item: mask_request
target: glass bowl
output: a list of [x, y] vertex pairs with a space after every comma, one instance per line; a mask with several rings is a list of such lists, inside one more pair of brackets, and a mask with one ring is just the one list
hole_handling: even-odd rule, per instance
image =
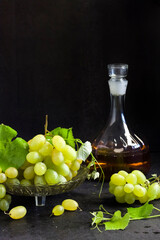
[[78, 186], [85, 181], [89, 172], [89, 169], [85, 166], [81, 165], [77, 175], [71, 180], [64, 183], [60, 183], [53, 185], [49, 185], [37, 186], [33, 185], [29, 186], [16, 185], [10, 184], [5, 183], [7, 193], [14, 195], [25, 196], [30, 196], [35, 197], [35, 202], [36, 206], [45, 206], [46, 196], [53, 195], [55, 195], [70, 191], [77, 187]]

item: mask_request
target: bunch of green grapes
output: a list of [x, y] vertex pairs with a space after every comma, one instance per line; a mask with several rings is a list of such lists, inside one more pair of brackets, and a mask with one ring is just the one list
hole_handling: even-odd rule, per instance
[[144, 203], [148, 201], [149, 200], [159, 199], [160, 197], [160, 187], [159, 182], [154, 181], [152, 182], [146, 179], [145, 175], [140, 171], [139, 170], [135, 170], [130, 173], [125, 172], [127, 171], [122, 170], [117, 173], [115, 173], [111, 176], [109, 184], [109, 192], [113, 194], [114, 194], [115, 197], [117, 202], [121, 203], [125, 203], [132, 204], [138, 199], [140, 203]]
[[52, 139], [52, 144], [46, 140], [45, 136], [41, 134], [34, 136], [28, 143], [29, 145], [29, 152], [26, 157], [26, 161], [19, 171], [19, 178], [14, 180], [18, 181], [16, 183], [25, 186], [29, 186], [33, 184], [36, 185], [53, 185], [61, 182], [62, 183], [66, 182], [70, 180], [76, 176], [82, 162], [82, 161], [77, 159], [77, 154], [76, 150], [66, 143], [64, 139], [60, 135], [55, 135]]
[[[8, 174], [12, 173], [11, 174], [11, 178], [13, 175], [14, 177], [17, 176], [13, 174], [15, 174], [14, 172], [14, 168], [12, 169], [13, 168], [9, 168], [4, 172], [6, 173], [3, 173], [1, 167], [0, 170], [0, 210], [5, 211], [7, 211], [9, 209], [11, 201], [11, 195], [7, 194], [6, 191], [5, 183], [8, 179]], [[16, 168], [15, 171], [16, 169], [16, 174], [18, 174], [18, 172]], [[12, 171], [13, 169], [13, 173]]]

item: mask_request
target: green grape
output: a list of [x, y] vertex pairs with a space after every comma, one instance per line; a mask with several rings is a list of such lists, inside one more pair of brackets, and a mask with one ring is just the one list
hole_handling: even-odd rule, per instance
[[136, 199], [134, 194], [132, 193], [126, 193], [124, 198], [126, 203], [129, 204], [133, 204], [134, 203]]
[[73, 178], [73, 176], [71, 170], [69, 170], [69, 174], [66, 176], [66, 180], [69, 181]]
[[15, 178], [8, 178], [6, 181], [7, 184], [10, 185], [19, 185], [20, 183], [19, 179]]
[[9, 207], [9, 204], [7, 200], [6, 199], [2, 199], [1, 201], [0, 199], [0, 209], [3, 211], [8, 211]]
[[52, 213], [53, 215], [58, 216], [62, 215], [64, 212], [64, 207], [61, 205], [57, 205], [53, 208]]
[[116, 186], [114, 190], [114, 193], [115, 197], [123, 197], [125, 195], [124, 188], [123, 186]]
[[66, 144], [65, 140], [60, 136], [59, 135], [55, 135], [52, 139], [52, 142], [55, 148], [59, 151], [63, 151], [64, 147], [65, 149]]
[[61, 152], [54, 148], [52, 152], [52, 161], [54, 164], [58, 166], [59, 165], [63, 163], [64, 161], [64, 157], [62, 153], [63, 152]]
[[45, 164], [46, 163], [40, 162], [39, 162], [35, 164], [34, 168], [34, 172], [39, 176], [40, 176], [44, 175], [47, 169], [47, 168]]
[[76, 150], [69, 145], [66, 144], [66, 145], [62, 152], [66, 160], [67, 159], [69, 161], [74, 161], [76, 159], [77, 155], [77, 154]]
[[74, 160], [70, 168], [72, 169], [70, 170], [77, 171], [78, 171], [80, 167], [80, 163], [76, 160]]
[[117, 173], [119, 174], [126, 178], [126, 177], [128, 174], [126, 171], [122, 170], [121, 170]]
[[124, 177], [121, 175], [117, 173], [116, 173], [112, 175], [110, 180], [113, 184], [118, 185], [125, 185], [126, 181]]
[[0, 173], [0, 183], [4, 183], [7, 179], [6, 175], [4, 174], [6, 173]]
[[36, 164], [35, 163], [43, 161], [43, 157], [41, 156], [39, 152], [33, 151], [34, 152], [29, 152], [26, 157], [27, 161], [32, 164]]
[[59, 180], [58, 173], [52, 169], [47, 169], [47, 170], [44, 176], [46, 181], [48, 184], [49, 185], [53, 185], [57, 183], [58, 183]]
[[140, 185], [135, 185], [134, 188], [133, 192], [135, 195], [135, 196], [139, 197], [143, 197], [146, 193], [147, 192], [146, 188], [145, 188]]
[[26, 179], [22, 179], [20, 182], [21, 185], [24, 186], [31, 186], [32, 184], [30, 180]]
[[24, 217], [26, 215], [27, 211], [25, 207], [23, 206], [18, 206], [13, 208], [12, 208], [9, 213], [9, 216], [13, 219], [20, 219]]
[[116, 198], [116, 201], [119, 203], [125, 203], [125, 195], [121, 197], [117, 196]]
[[18, 175], [18, 170], [14, 167], [10, 167], [6, 169], [5, 172], [6, 177], [11, 178], [16, 178]]
[[11, 195], [7, 194], [6, 194], [4, 198], [10, 205], [12, 200], [12, 199]]
[[4, 198], [6, 194], [6, 189], [4, 185], [2, 184], [0, 184], [0, 198]]
[[137, 183], [140, 184], [144, 184], [145, 180], [146, 182], [146, 177], [145, 176], [142, 172], [138, 170], [135, 170], [131, 172], [136, 175], [137, 179]]
[[75, 171], [71, 170], [72, 176], [73, 177], [75, 177], [78, 173], [79, 172]]
[[41, 147], [45, 144], [46, 140], [45, 136], [41, 134], [39, 134], [37, 135], [30, 140], [29, 143], [29, 147], [30, 151], [37, 151], [41, 148], [43, 148]]
[[109, 192], [112, 194], [114, 194], [114, 190], [116, 186], [117, 185], [113, 184], [110, 180], [109, 185]]
[[46, 141], [46, 143], [39, 149], [39, 153], [44, 157], [49, 156], [52, 154], [53, 148], [52, 144], [50, 144], [50, 143]]
[[140, 197], [138, 198], [139, 202], [143, 204], [144, 203], [146, 203], [149, 199], [147, 194], [147, 190], [146, 193], [143, 197]]
[[45, 157], [43, 162], [44, 162], [47, 167], [47, 168], [54, 169], [55, 167], [55, 165], [53, 164], [51, 156], [46, 156], [48, 157]]
[[151, 198], [152, 200], [157, 198], [157, 196], [159, 192], [159, 186], [158, 182], [154, 182], [154, 183], [150, 185], [148, 191], [147, 190], [147, 194], [150, 200]]
[[134, 185], [137, 184], [137, 178], [135, 174], [131, 173], [127, 175], [126, 178], [126, 182], [130, 183]]
[[47, 184], [45, 179], [44, 176], [38, 176], [36, 175], [34, 179], [34, 183], [37, 187], [38, 185], [41, 186], [46, 185]]
[[63, 206], [65, 210], [71, 211], [75, 211], [78, 207], [78, 203], [74, 200], [70, 199], [67, 199], [62, 202], [62, 206]]
[[60, 164], [62, 165], [56, 166], [56, 168], [55, 168], [58, 173], [59, 174], [63, 175], [65, 178], [68, 174], [69, 176], [70, 171], [68, 166], [66, 166], [68, 165], [64, 163]]
[[160, 184], [157, 192], [157, 194], [156, 199], [159, 199], [160, 197]]
[[124, 185], [124, 191], [127, 193], [131, 193], [134, 189], [134, 188], [133, 184], [127, 183]]
[[62, 183], [68, 182], [67, 181], [67, 180], [64, 176], [60, 175], [57, 177], [59, 177], [59, 181], [57, 182]]
[[25, 179], [32, 180], [34, 178], [35, 174], [34, 170], [34, 166], [30, 166], [28, 167], [24, 170], [23, 175]]

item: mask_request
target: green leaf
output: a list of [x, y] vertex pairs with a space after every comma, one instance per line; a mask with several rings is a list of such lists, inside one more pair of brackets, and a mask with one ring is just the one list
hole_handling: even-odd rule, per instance
[[101, 224], [101, 222], [103, 219], [103, 212], [101, 211], [97, 211], [99, 212], [95, 212], [91, 214], [95, 217], [92, 218], [92, 225], [96, 224], [97, 226], [100, 222]]
[[68, 128], [64, 128], [58, 127], [56, 128], [50, 132], [48, 134], [47, 132], [46, 138], [48, 141], [52, 141], [50, 140], [54, 137], [52, 136], [59, 135], [64, 138], [64, 139], [68, 145], [73, 146], [71, 147], [75, 148], [75, 140], [73, 135], [72, 128], [66, 129]]
[[3, 124], [1, 124], [0, 127], [0, 141], [5, 142], [10, 141], [17, 136], [17, 132], [15, 130], [8, 126]]
[[127, 208], [127, 210], [129, 214], [130, 218], [132, 218], [132, 220], [137, 219], [148, 218], [146, 217], [150, 216], [154, 207], [153, 208], [153, 204], [149, 204], [147, 201], [145, 204], [140, 207], [134, 208], [131, 207]]
[[128, 225], [130, 220], [129, 215], [127, 212], [123, 217], [121, 217], [121, 213], [119, 210], [115, 212], [113, 216], [110, 220], [110, 221], [105, 222], [103, 223], [105, 226], [105, 230], [124, 230]]
[[[19, 168], [24, 162], [26, 158], [26, 156], [28, 152], [28, 143], [24, 140], [21, 138], [16, 138], [17, 132], [13, 129], [7, 126], [1, 124], [0, 127], [0, 166], [4, 172], [8, 167], [14, 167]], [[15, 138], [14, 140], [12, 141], [11, 142], [12, 138]]]
[[87, 141], [81, 145], [77, 152], [77, 159], [81, 159], [81, 160], [85, 161], [91, 153], [92, 151], [92, 147], [90, 142], [88, 141]]

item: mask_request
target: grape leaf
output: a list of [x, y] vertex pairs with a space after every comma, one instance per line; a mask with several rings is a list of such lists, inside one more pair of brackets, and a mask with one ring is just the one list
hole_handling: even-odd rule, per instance
[[[13, 129], [10, 127], [3, 124], [1, 124], [0, 127], [0, 166], [4, 172], [8, 167], [14, 167], [19, 168], [24, 162], [26, 158], [26, 156], [28, 152], [28, 144], [26, 141], [19, 137], [15, 138], [17, 134], [17, 132]], [[16, 138], [13, 140], [11, 139]]]
[[52, 136], [59, 135], [64, 138], [64, 139], [68, 145], [73, 146], [71, 147], [75, 148], [75, 140], [73, 134], [72, 128], [66, 129], [68, 128], [64, 128], [58, 127], [56, 128], [50, 132], [47, 133], [46, 138], [48, 141], [52, 141], [50, 140], [54, 137]]
[[113, 216], [110, 220], [110, 221], [105, 222], [103, 223], [105, 226], [105, 230], [124, 230], [128, 225], [130, 220], [129, 215], [129, 213], [126, 213], [122, 218], [121, 213], [119, 210], [115, 212]]
[[96, 225], [102, 222], [100, 221], [103, 221], [103, 212], [101, 211], [97, 211], [99, 212], [94, 212], [91, 214], [95, 217], [92, 218], [92, 225], [96, 224]]
[[147, 201], [145, 204], [140, 207], [134, 208], [131, 207], [127, 208], [127, 210], [129, 214], [130, 218], [135, 219], [139, 219], [146, 218], [151, 215], [152, 211], [154, 207], [153, 204], [149, 204]]
[[81, 145], [77, 152], [77, 159], [81, 159], [81, 160], [85, 161], [91, 153], [92, 151], [92, 147], [90, 142], [88, 141], [87, 141]]

